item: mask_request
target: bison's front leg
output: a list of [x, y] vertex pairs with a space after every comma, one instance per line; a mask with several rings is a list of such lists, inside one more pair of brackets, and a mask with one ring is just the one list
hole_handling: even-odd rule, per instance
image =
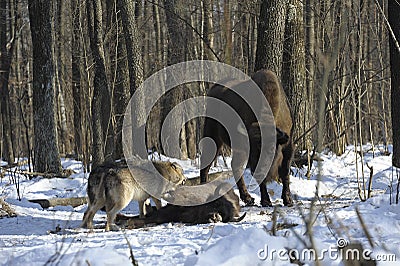
[[267, 189], [267, 180], [265, 179], [260, 183], [259, 188], [260, 186], [261, 202], [262, 207], [272, 207], [272, 203], [269, 196]]
[[292, 199], [289, 184], [290, 186], [290, 180], [289, 175], [290, 167], [293, 151], [293, 145], [291, 142], [282, 149], [282, 153], [283, 157], [282, 163], [278, 170], [279, 176], [282, 182], [282, 195], [281, 197], [285, 206], [289, 206], [287, 207], [293, 206], [293, 201]]
[[257, 173], [253, 172], [256, 170], [252, 168], [254, 167], [251, 168], [253, 176], [257, 181], [259, 184], [261, 199], [261, 203], [262, 207], [272, 207], [272, 205], [267, 189], [267, 177], [262, 173], [265, 172], [259, 169]]
[[245, 154], [241, 152], [237, 152], [233, 151], [232, 160], [232, 169], [235, 180], [237, 180], [236, 183], [239, 190], [240, 195], [240, 199], [247, 205], [254, 205], [254, 198], [250, 196], [244, 181], [243, 174], [245, 163], [247, 158], [246, 158]]
[[211, 166], [211, 164], [209, 165], [204, 168], [200, 170], [200, 182], [201, 184], [206, 183], [209, 181], [208, 178], [208, 172]]
[[286, 176], [286, 178], [282, 180], [282, 186], [283, 184], [282, 193], [281, 199], [282, 197], [283, 203], [284, 205], [289, 207], [293, 206], [293, 201], [291, 195], [289, 184], [289, 176]]
[[[213, 120], [206, 117], [204, 127], [203, 137], [201, 145], [200, 168], [200, 182], [201, 184], [209, 182], [208, 173], [210, 169], [212, 164], [215, 160], [220, 152], [223, 144], [220, 134], [219, 125]], [[212, 145], [208, 141], [212, 141], [215, 145], [216, 150], [215, 151], [211, 149]]]

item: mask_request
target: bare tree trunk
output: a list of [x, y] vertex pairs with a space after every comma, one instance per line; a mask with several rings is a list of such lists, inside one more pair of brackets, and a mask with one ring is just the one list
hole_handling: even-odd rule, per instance
[[[127, 52], [129, 69], [130, 83], [130, 90], [132, 96], [135, 93], [137, 88], [143, 83], [144, 78], [141, 51], [139, 44], [139, 38], [140, 38], [135, 19], [135, 0], [118, 0], [119, 6], [121, 10], [121, 15], [123, 23], [125, 40]], [[145, 115], [143, 114], [137, 114], [140, 115]]]
[[251, 33], [251, 22], [252, 16], [249, 11], [251, 10], [251, 6], [246, 3], [238, 1], [238, 13], [240, 14], [240, 18], [239, 23], [240, 23], [238, 31], [239, 32], [236, 43], [239, 43], [234, 46], [239, 46], [237, 51], [240, 55], [241, 60], [240, 65], [243, 71], [251, 76], [254, 67], [249, 68], [250, 57], [251, 55], [250, 51], [251, 39], [250, 41], [251, 36], [250, 31]]
[[91, 98], [93, 91], [92, 81], [90, 71], [91, 62], [89, 59], [89, 49], [87, 41], [89, 37], [88, 21], [85, 19], [87, 11], [86, 5], [90, 2], [78, 2], [79, 8], [77, 11], [81, 21], [77, 21], [79, 28], [76, 33], [79, 34], [80, 52], [79, 56], [80, 80], [81, 80], [80, 85], [80, 113], [81, 125], [76, 128], [81, 128], [82, 158], [84, 166], [86, 171], [90, 171], [90, 165], [92, 142], [92, 124], [90, 112], [91, 108]]
[[283, 43], [285, 24], [287, 1], [273, 0], [263, 0], [261, 3], [260, 12], [257, 35], [257, 46], [255, 64], [255, 71], [262, 69], [269, 69], [275, 72], [280, 79], [281, 77], [283, 50]]
[[204, 16], [203, 21], [203, 37], [204, 41], [207, 45], [205, 47], [205, 59], [212, 60], [216, 60], [216, 58], [214, 54], [208, 47], [209, 47], [214, 50], [214, 42], [213, 23], [212, 10], [213, 4], [213, 0], [203, 0], [203, 12]]
[[[160, 6], [163, 1], [161, 0], [155, 0], [155, 4], [152, 5], [153, 23], [155, 37], [153, 41], [154, 45], [155, 53], [153, 71], [161, 69], [165, 64], [165, 46], [163, 26], [164, 20], [163, 20]], [[147, 121], [146, 130], [146, 136], [147, 144], [148, 148], [154, 151], [160, 151], [162, 150], [159, 137], [160, 127], [161, 129], [161, 123], [162, 101], [158, 101], [152, 109], [152, 110]]]
[[[10, 103], [9, 89], [8, 85], [11, 67], [11, 60], [15, 38], [15, 36], [11, 36], [10, 42], [8, 44], [6, 32], [7, 28], [7, 6], [6, 1], [1, 1], [0, 6], [0, 17], [2, 18], [0, 21], [0, 77], [1, 103], [0, 101], [1, 108], [2, 130], [3, 139], [4, 147], [4, 159], [10, 163], [14, 163], [15, 158], [14, 156], [12, 138], [12, 128], [11, 124]], [[10, 49], [7, 49], [7, 44], [11, 45]]]
[[[391, 83], [391, 100], [392, 102], [391, 107], [392, 117], [393, 147], [393, 151], [392, 162], [393, 166], [400, 168], [400, 102], [400, 75], [398, 71], [400, 68], [400, 50], [399, 46], [400, 36], [400, 22], [398, 19], [400, 12], [400, 6], [398, 2], [394, 0], [388, 0], [388, 9], [389, 13], [388, 15], [389, 23], [392, 28], [394, 36], [390, 36], [389, 40], [390, 50]], [[395, 37], [396, 39], [392, 38]]]
[[113, 156], [111, 147], [113, 143], [111, 123], [110, 122], [110, 112], [111, 107], [109, 89], [106, 73], [105, 64], [105, 60], [103, 44], [102, 23], [102, 11], [101, 0], [95, 0], [93, 3], [87, 2], [87, 8], [88, 24], [90, 39], [90, 44], [95, 65], [94, 83], [94, 87], [92, 103], [92, 129], [93, 141], [92, 146], [93, 168], [107, 160], [111, 160]]
[[162, 35], [163, 37], [161, 26], [161, 22], [159, 8], [158, 4], [153, 4], [152, 7], [154, 25], [155, 39], [154, 38], [156, 54], [155, 63], [155, 67], [156, 69], [160, 69], [163, 64], [163, 40]]
[[[123, 158], [122, 132], [123, 126], [123, 122], [124, 114], [130, 98], [129, 67], [125, 42], [123, 31], [123, 24], [121, 20], [120, 16], [116, 16], [118, 21], [116, 34], [117, 46], [117, 57], [115, 61], [116, 67], [116, 80], [114, 93], [113, 97], [113, 101], [115, 121], [115, 159]], [[117, 11], [116, 14], [120, 14]]]
[[[315, 15], [314, 11], [315, 5], [315, 0], [306, 0], [305, 3], [305, 56], [306, 78], [306, 90], [305, 101], [308, 105], [307, 114], [309, 127], [314, 126], [316, 116], [314, 111], [315, 109], [315, 103], [314, 99], [315, 91], [314, 87], [315, 71], [315, 67], [316, 63], [315, 58]], [[309, 134], [305, 136], [308, 139], [313, 139], [315, 136], [315, 134]]]
[[254, 72], [255, 68], [255, 53], [257, 45], [257, 40], [256, 42], [257, 36], [256, 37], [257, 29], [257, 19], [255, 15], [250, 15], [250, 19], [248, 31], [248, 40], [247, 45], [248, 53], [248, 64], [247, 69], [248, 67], [248, 74], [252, 74]]
[[304, 137], [298, 139], [310, 126], [310, 119], [308, 116], [308, 110], [312, 109], [309, 102], [302, 100], [307, 98], [306, 82], [305, 63], [304, 36], [303, 7], [302, 2], [298, 0], [290, 0], [288, 5], [285, 31], [283, 60], [282, 81], [283, 88], [288, 96], [289, 102], [292, 108], [294, 127], [293, 137], [298, 140], [297, 144], [300, 150], [303, 150], [307, 148], [307, 139]]
[[[26, 92], [27, 98], [25, 99], [24, 114], [26, 114], [26, 123], [27, 127], [26, 130], [27, 148], [28, 154], [29, 170], [31, 170], [33, 166], [34, 156], [33, 152], [34, 148], [33, 146], [34, 142], [33, 113], [33, 86], [31, 82], [26, 83]], [[26, 39], [21, 39], [21, 58], [27, 58], [28, 50], [28, 43], [31, 43]], [[32, 64], [33, 66], [32, 60], [26, 59], [25, 64], [26, 62], [26, 75], [31, 77], [33, 76], [32, 71]]]
[[[22, 123], [13, 123], [19, 125], [20, 124], [20, 131], [21, 137], [18, 138], [22, 143], [20, 147], [18, 147], [19, 153], [27, 157], [29, 171], [31, 171], [33, 164], [32, 159], [33, 153], [32, 155], [31, 141], [33, 133], [31, 133], [32, 129], [32, 123], [30, 122], [32, 115], [32, 109], [30, 108], [32, 99], [31, 94], [32, 96], [29, 86], [30, 85], [26, 86], [24, 73], [28, 72], [29, 66], [29, 61], [25, 56], [26, 38], [17, 38], [16, 40], [14, 66], [14, 75], [16, 79], [16, 89], [18, 90], [17, 94], [18, 102], [15, 107], [19, 112], [14, 113], [15, 118], [14, 119], [18, 121], [19, 117]], [[15, 24], [16, 29], [21, 29], [22, 20], [20, 16], [20, 8], [18, 2], [14, 2], [15, 8], [14, 12], [18, 18]], [[10, 3], [14, 1], [11, 0]]]
[[225, 58], [224, 63], [228, 64], [232, 64], [232, 49], [233, 51], [232, 42], [232, 30], [230, 10], [231, 8], [230, 4], [230, 0], [224, 0], [224, 22], [225, 42], [225, 48], [224, 50], [225, 54]]
[[83, 152], [82, 145], [83, 141], [82, 130], [82, 108], [81, 101], [82, 97], [81, 84], [80, 58], [82, 54], [81, 51], [80, 36], [80, 22], [81, 12], [80, 5], [78, 0], [72, 0], [72, 22], [73, 30], [72, 47], [75, 47], [72, 50], [72, 84], [74, 119], [73, 118], [74, 128], [74, 139], [75, 143], [74, 147], [75, 153], [78, 159], [79, 159]]
[[71, 152], [70, 137], [67, 122], [67, 113], [65, 101], [65, 92], [63, 84], [63, 73], [66, 63], [64, 59], [65, 57], [65, 32], [66, 22], [64, 17], [65, 15], [63, 11], [64, 2], [60, 0], [52, 1], [52, 10], [54, 18], [54, 22], [52, 23], [53, 45], [52, 43], [53, 51], [53, 57], [54, 67], [55, 73], [54, 84], [56, 99], [56, 107], [59, 126], [60, 148], [60, 152], [67, 154]]
[[[129, 70], [129, 78], [131, 95], [136, 94], [135, 97], [136, 101], [133, 103], [132, 114], [133, 131], [132, 134], [133, 147], [139, 147], [141, 143], [137, 142], [145, 136], [139, 135], [145, 132], [143, 129], [146, 121], [144, 104], [145, 102], [143, 92], [138, 90], [138, 87], [142, 84], [144, 79], [143, 68], [142, 52], [139, 45], [139, 33], [137, 29], [135, 10], [135, 0], [118, 0], [118, 4], [121, 11], [122, 20], [124, 32], [127, 55]], [[144, 157], [148, 154], [139, 154], [140, 156]], [[139, 150], [135, 152], [139, 152]]]
[[28, 3], [31, 31], [33, 50], [33, 97], [34, 119], [34, 142], [35, 158], [34, 162], [35, 170], [41, 172], [61, 173], [61, 165], [57, 141], [57, 134], [56, 130], [54, 89], [52, 85], [53, 84], [54, 72], [52, 49], [51, 19], [52, 19], [50, 1], [29, 0]]
[[[182, 14], [183, 2], [180, 0], [164, 0], [165, 11], [168, 33], [168, 65], [172, 65], [184, 61], [187, 47], [186, 31], [186, 27], [183, 22], [179, 18], [180, 14]], [[183, 86], [178, 86], [178, 87], [164, 95], [165, 99], [163, 104], [162, 120], [163, 122], [167, 115], [173, 107], [184, 99], [183, 90]], [[188, 152], [187, 152], [185, 127], [178, 124], [176, 126], [170, 125], [174, 128], [181, 128], [180, 137], [179, 136], [181, 148], [179, 155], [177, 149], [169, 150], [169, 156], [176, 157], [187, 158]], [[173, 82], [171, 79], [175, 77], [166, 77], [171, 80], [166, 82], [168, 83]], [[163, 147], [164, 152], [166, 152], [166, 147]], [[182, 118], [184, 114], [178, 114]], [[179, 121], [171, 121], [174, 122], [179, 123]]]

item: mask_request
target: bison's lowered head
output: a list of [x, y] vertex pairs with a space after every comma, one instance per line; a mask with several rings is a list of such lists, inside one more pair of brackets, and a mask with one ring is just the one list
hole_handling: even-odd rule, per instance
[[[261, 132], [261, 128], [259, 127], [263, 127], [263, 125], [257, 122], [255, 122], [250, 125], [249, 131], [248, 129], [248, 134], [250, 141], [250, 145], [255, 145], [260, 146], [262, 139]], [[282, 145], [288, 143], [289, 139], [289, 136], [283, 131], [279, 128], [275, 126], [276, 134], [276, 144], [278, 145]]]

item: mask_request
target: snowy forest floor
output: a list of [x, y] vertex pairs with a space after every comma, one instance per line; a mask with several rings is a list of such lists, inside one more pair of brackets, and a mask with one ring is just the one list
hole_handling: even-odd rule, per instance
[[[240, 223], [222, 223], [197, 225], [167, 224], [152, 227], [114, 232], [106, 232], [102, 229], [97, 229], [93, 232], [79, 228], [87, 204], [74, 208], [70, 206], [58, 206], [44, 209], [38, 204], [32, 203], [27, 200], [86, 196], [86, 189], [88, 174], [84, 172], [80, 162], [65, 158], [62, 163], [64, 169], [71, 169], [76, 172], [68, 178], [35, 178], [30, 180], [23, 176], [4, 173], [0, 180], [0, 196], [16, 212], [17, 216], [0, 218], [0, 265], [132, 265], [130, 257], [131, 253], [140, 265], [290, 265], [289, 251], [297, 257], [300, 262], [314, 266], [312, 252], [321, 259], [323, 265], [342, 265], [340, 254], [344, 256], [343, 250], [337, 248], [350, 244], [361, 243], [367, 253], [376, 260], [377, 265], [400, 265], [400, 206], [395, 204], [398, 173], [391, 165], [391, 156], [385, 156], [376, 148], [374, 156], [369, 146], [364, 146], [364, 176], [367, 181], [371, 172], [366, 165], [373, 166], [372, 197], [364, 202], [359, 199], [356, 169], [361, 173], [361, 163], [359, 158], [357, 168], [354, 147], [348, 147], [344, 155], [339, 156], [329, 153], [320, 154], [321, 162], [314, 162], [309, 180], [305, 175], [306, 169], [292, 167], [291, 190], [295, 200], [295, 207], [283, 207], [280, 197], [282, 187], [276, 183], [267, 185], [273, 204], [278, 208], [243, 207], [242, 212], [248, 213]], [[192, 177], [199, 174], [198, 166], [193, 162], [162, 157], [163, 160], [175, 161], [183, 165], [185, 176]], [[311, 221], [312, 232], [308, 231], [306, 224], [310, 216], [310, 206], [316, 190], [319, 170], [321, 174], [318, 196]], [[246, 169], [245, 177], [255, 201], [260, 203], [259, 190]], [[131, 202], [129, 206], [122, 211], [126, 214], [138, 214], [137, 202]], [[100, 211], [95, 217], [95, 223], [100, 225], [105, 223], [105, 213]], [[0, 202], [0, 211], [7, 205]], [[224, 167], [216, 167], [214, 171], [220, 170]], [[357, 214], [357, 210], [362, 218], [362, 223]]]

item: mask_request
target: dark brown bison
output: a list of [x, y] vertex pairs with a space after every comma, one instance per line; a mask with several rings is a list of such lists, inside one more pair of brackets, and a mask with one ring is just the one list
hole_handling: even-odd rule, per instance
[[[264, 70], [260, 70], [253, 75], [252, 79], [258, 86], [268, 101], [274, 117], [276, 128], [276, 136], [277, 138], [275, 154], [270, 169], [260, 174], [265, 177], [260, 184], [261, 206], [272, 206], [266, 187], [267, 182], [274, 180], [280, 180], [283, 186], [282, 193], [283, 202], [285, 206], [292, 206], [293, 202], [291, 196], [289, 185], [289, 173], [293, 150], [293, 146], [291, 137], [292, 129], [292, 118], [291, 113], [287, 99], [282, 87], [277, 77], [272, 71]], [[254, 200], [248, 192], [244, 182], [242, 172], [246, 159], [253, 175], [257, 165], [260, 160], [261, 144], [260, 129], [271, 121], [258, 121], [254, 113], [246, 101], [234, 91], [246, 91], [254, 88], [252, 81], [244, 81], [232, 80], [224, 83], [224, 86], [217, 84], [210, 88], [207, 96], [215, 98], [224, 102], [234, 109], [236, 113], [238, 113], [246, 128], [249, 140], [250, 150], [249, 156], [245, 159], [241, 150], [235, 150], [232, 146], [232, 170], [240, 193], [240, 197], [246, 204], [250, 205], [254, 204]], [[215, 156], [219, 153], [223, 145], [225, 144], [231, 147], [230, 137], [226, 129], [218, 122], [207, 115], [204, 126], [203, 130], [203, 138], [209, 137], [215, 142], [217, 150]], [[201, 162], [200, 179], [202, 183], [208, 182], [208, 172], [212, 164], [204, 161], [209, 160], [204, 158], [202, 153]], [[209, 111], [209, 102], [207, 102], [207, 114]]]
[[[140, 228], [146, 225], [153, 224], [160, 224], [172, 222], [177, 222], [189, 224], [202, 224], [216, 222], [237, 222], [242, 220], [246, 214], [239, 216], [240, 209], [239, 198], [231, 188], [221, 196], [219, 195], [224, 192], [220, 191], [222, 187], [230, 187], [230, 185], [226, 183], [222, 183], [215, 187], [214, 186], [214, 191], [210, 193], [209, 188], [211, 187], [205, 188], [199, 187], [199, 190], [203, 193], [209, 194], [209, 197], [215, 198], [215, 194], [218, 194], [220, 197], [207, 203], [195, 206], [181, 206], [169, 204], [153, 212], [148, 216], [144, 218], [137, 217], [129, 217], [121, 215], [117, 218], [121, 224], [125, 224], [129, 228]], [[175, 192], [177, 197], [186, 197], [183, 195], [179, 188]]]

